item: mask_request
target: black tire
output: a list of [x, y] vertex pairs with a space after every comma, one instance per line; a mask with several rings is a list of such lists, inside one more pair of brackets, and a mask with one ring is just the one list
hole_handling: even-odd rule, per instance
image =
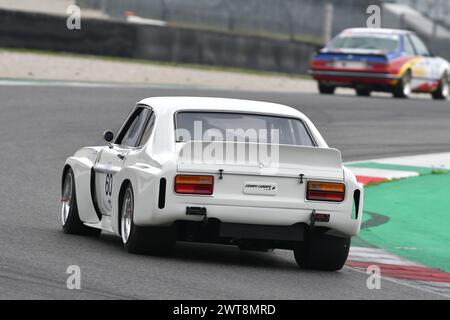
[[355, 88], [357, 96], [363, 96], [367, 97], [370, 96], [371, 92], [372, 91], [367, 88]]
[[318, 82], [318, 89], [321, 94], [334, 94], [336, 88], [334, 86], [325, 84], [322, 82]]
[[[121, 231], [121, 236], [124, 247], [129, 253], [159, 255], [166, 255], [170, 253], [175, 243], [175, 239], [172, 228], [168, 227], [148, 227], [138, 226], [134, 224], [134, 195], [132, 185], [128, 184], [121, 200], [120, 222], [119, 227]], [[131, 219], [130, 223], [131, 227], [128, 238], [124, 238], [123, 233], [126, 231], [121, 227], [124, 222], [123, 215], [128, 208], [125, 208], [128, 194], [132, 197], [131, 213]]]
[[439, 83], [438, 87], [435, 91], [431, 93], [433, 99], [438, 100], [445, 100], [448, 98], [449, 92], [449, 81], [447, 73], [444, 73]]
[[407, 98], [410, 96], [411, 92], [411, 81], [412, 77], [411, 72], [410, 70], [407, 70], [404, 74], [403, 76], [398, 82], [394, 88], [392, 93], [395, 98]]
[[345, 238], [337, 237], [318, 232], [314, 232], [308, 236], [304, 243], [299, 244], [294, 250], [295, 259], [299, 267], [303, 269], [311, 269], [333, 271], [340, 270], [344, 265], [348, 256], [350, 245], [350, 238]]
[[[77, 204], [76, 192], [75, 185], [74, 175], [72, 170], [73, 169], [69, 168], [64, 176], [62, 187], [62, 210], [61, 214], [62, 224], [62, 228], [64, 233], [71, 234], [91, 236], [99, 236], [101, 233], [101, 229], [93, 228], [84, 225], [79, 216]], [[67, 191], [65, 188], [70, 186], [70, 191]], [[66, 211], [64, 211], [65, 207], [66, 205]], [[69, 205], [67, 208], [67, 204]]]

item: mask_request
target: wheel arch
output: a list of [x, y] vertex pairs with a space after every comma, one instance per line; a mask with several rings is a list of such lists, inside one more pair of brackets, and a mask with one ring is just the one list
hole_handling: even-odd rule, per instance
[[91, 196], [91, 170], [95, 160], [88, 159], [77, 155], [68, 158], [65, 163], [62, 172], [62, 182], [69, 169], [71, 169], [73, 173], [79, 214], [80, 219], [84, 222], [91, 223], [97, 223], [100, 221], [95, 211]]
[[61, 188], [63, 188], [64, 184], [65, 177], [67, 173], [70, 170], [68, 169], [72, 169], [70, 165], [71, 164], [65, 164], [63, 168], [62, 174], [61, 177]]
[[408, 66], [404, 72], [403, 71], [402, 77], [408, 73], [409, 73], [412, 78], [413, 74], [412, 67], [410, 66]]
[[134, 216], [133, 218], [136, 225], [147, 225], [152, 224], [153, 216], [157, 210], [159, 183], [159, 179], [161, 175], [161, 169], [141, 164], [140, 165], [136, 165], [124, 167], [121, 171], [114, 176], [113, 191], [114, 199], [111, 217], [111, 223], [114, 233], [119, 235], [120, 229], [120, 219], [122, 202], [125, 189], [128, 183], [132, 185], [134, 197]]

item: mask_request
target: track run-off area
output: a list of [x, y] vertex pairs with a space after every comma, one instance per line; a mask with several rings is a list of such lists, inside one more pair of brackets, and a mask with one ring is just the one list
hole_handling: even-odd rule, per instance
[[363, 222], [359, 237], [354, 239], [353, 245], [347, 265], [363, 269], [375, 264], [379, 266], [383, 275], [399, 279], [414, 281], [417, 285], [421, 285], [435, 290], [447, 292], [450, 288], [450, 235], [448, 231], [450, 227], [449, 211], [450, 203], [450, 152], [377, 159], [360, 162], [353, 162], [345, 164], [357, 175], [357, 179], [366, 186]]
[[[381, 289], [369, 290], [366, 284], [368, 276], [360, 265], [347, 266], [338, 272], [303, 271], [298, 269], [291, 252], [280, 250], [270, 253], [240, 251], [233, 247], [199, 244], [179, 243], [172, 256], [160, 257], [130, 255], [123, 250], [120, 239], [105, 233], [96, 239], [62, 234], [60, 224], [60, 188], [61, 170], [65, 159], [82, 146], [103, 144], [101, 134], [106, 129], [117, 130], [135, 102], [149, 96], [213, 96], [271, 101], [292, 106], [305, 113], [316, 125], [330, 146], [341, 150], [344, 162], [450, 151], [450, 101], [434, 101], [427, 97], [402, 100], [384, 96], [362, 98], [351, 95], [320, 96], [314, 93], [286, 93], [223, 91], [187, 88], [84, 85], [71, 86], [50, 84], [37, 86], [12, 82], [0, 85], [0, 140], [2, 180], [0, 184], [0, 298], [79, 299], [366, 299], [449, 299], [450, 291], [443, 289], [438, 291], [406, 281], [386, 277], [382, 279]], [[366, 201], [370, 207], [380, 203], [379, 211], [389, 210], [387, 203], [382, 203], [383, 196], [391, 201], [395, 192], [407, 192], [416, 188], [414, 179], [426, 179], [425, 175], [368, 187]], [[81, 290], [68, 290], [66, 286], [66, 271], [69, 265], [79, 265], [82, 275]], [[431, 192], [449, 179], [445, 174], [429, 174], [432, 181], [424, 181], [430, 187], [422, 192]], [[354, 243], [369, 242], [372, 248], [381, 244], [363, 233]], [[423, 215], [433, 215], [426, 207], [415, 206], [415, 210], [424, 210]], [[405, 244], [396, 250], [409, 252], [414, 251]], [[382, 188], [383, 195], [373, 195], [378, 187]], [[383, 238], [390, 235], [388, 229], [383, 231]], [[436, 225], [444, 217], [436, 216]], [[408, 212], [399, 212], [403, 218]], [[417, 261], [426, 265], [428, 261]]]

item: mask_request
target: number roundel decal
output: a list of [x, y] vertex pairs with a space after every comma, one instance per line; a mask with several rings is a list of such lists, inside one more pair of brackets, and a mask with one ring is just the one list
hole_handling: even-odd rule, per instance
[[106, 196], [110, 196], [112, 195], [113, 177], [112, 173], [108, 173], [106, 174], [105, 187], [105, 192]]

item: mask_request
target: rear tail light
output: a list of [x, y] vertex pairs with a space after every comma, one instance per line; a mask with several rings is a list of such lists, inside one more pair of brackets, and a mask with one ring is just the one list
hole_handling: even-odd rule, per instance
[[376, 63], [370, 62], [369, 65], [370, 66], [372, 70], [379, 71], [387, 71], [389, 66], [389, 64], [385, 63]]
[[321, 68], [331, 66], [332, 62], [329, 60], [312, 60], [310, 63], [310, 67], [313, 68]]
[[197, 175], [177, 175], [175, 178], [175, 192], [181, 194], [188, 194], [209, 195], [213, 195], [213, 180], [214, 182], [213, 176]]
[[321, 182], [309, 181], [307, 185], [307, 200], [323, 201], [340, 202], [344, 201], [345, 193], [345, 185], [341, 183]]

